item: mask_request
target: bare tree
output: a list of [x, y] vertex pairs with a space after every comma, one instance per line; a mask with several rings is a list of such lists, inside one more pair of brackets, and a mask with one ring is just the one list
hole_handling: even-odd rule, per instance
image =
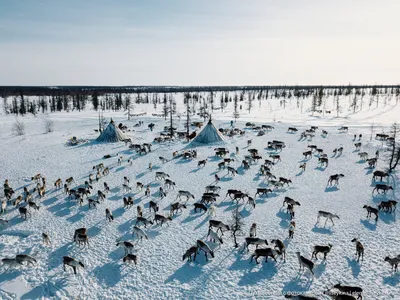
[[12, 130], [15, 135], [20, 136], [24, 135], [25, 133], [25, 126], [23, 122], [18, 119], [16, 119], [15, 123], [13, 125]]
[[370, 127], [371, 130], [370, 135], [370, 141], [372, 141], [373, 134], [375, 129], [375, 123], [373, 122]]
[[238, 97], [236, 93], [234, 96], [234, 101], [233, 99], [234, 105], [234, 112], [233, 116], [235, 120], [236, 123], [236, 121], [239, 117], [238, 106]]
[[242, 234], [243, 230], [244, 223], [242, 220], [243, 217], [242, 216], [239, 210], [239, 206], [238, 204], [232, 213], [232, 217], [230, 226], [232, 231], [232, 235], [234, 240], [234, 244], [235, 248], [238, 248], [239, 246], [237, 242], [237, 235], [238, 235]]
[[390, 142], [389, 151], [389, 155], [388, 159], [389, 163], [389, 173], [390, 173], [394, 170], [395, 170], [400, 160], [400, 143], [396, 141], [397, 136], [400, 132], [400, 125], [396, 123], [395, 122], [392, 126], [391, 131], [391, 135], [393, 139], [394, 140]]

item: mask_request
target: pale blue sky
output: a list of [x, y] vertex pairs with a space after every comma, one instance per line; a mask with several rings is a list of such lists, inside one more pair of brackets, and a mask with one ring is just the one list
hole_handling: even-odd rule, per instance
[[0, 0], [0, 85], [258, 85], [281, 84], [393, 84], [400, 83], [400, 1], [396, 0], [240, 0], [155, 0], [129, 1], [83, 0], [79, 1], [37, 0]]

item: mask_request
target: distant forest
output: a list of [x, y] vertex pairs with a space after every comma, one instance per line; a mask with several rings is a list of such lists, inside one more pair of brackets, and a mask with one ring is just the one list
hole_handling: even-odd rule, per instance
[[7, 86], [0, 87], [0, 95], [3, 99], [3, 108], [5, 113], [19, 115], [67, 111], [80, 111], [88, 109], [107, 111], [118, 111], [123, 110], [133, 114], [135, 104], [153, 104], [156, 111], [159, 104], [166, 117], [171, 103], [175, 103], [175, 95], [179, 94], [188, 108], [190, 103], [200, 104], [200, 110], [224, 109], [229, 102], [233, 102], [235, 111], [239, 102], [246, 101], [246, 109], [250, 112], [254, 106], [253, 101], [259, 101], [271, 99], [279, 100], [283, 107], [288, 99], [296, 99], [299, 108], [302, 100], [308, 98], [312, 99], [311, 106], [311, 112], [324, 111], [327, 97], [333, 97], [339, 115], [339, 99], [345, 97], [350, 101], [350, 106], [355, 110], [362, 109], [364, 97], [368, 95], [368, 101], [366, 105], [370, 107], [376, 103], [377, 107], [381, 99], [384, 104], [395, 99], [397, 105], [400, 95], [400, 85], [355, 86], [349, 85], [345, 86], [212, 86], [182, 87], [174, 86], [166, 87], [146, 86], [118, 87], [96, 86], [67, 86], [51, 87]]

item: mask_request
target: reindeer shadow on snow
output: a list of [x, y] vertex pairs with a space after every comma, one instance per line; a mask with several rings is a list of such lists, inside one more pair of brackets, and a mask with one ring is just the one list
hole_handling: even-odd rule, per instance
[[315, 265], [314, 270], [313, 268], [314, 274], [314, 276], [317, 278], [321, 277], [324, 272], [325, 272], [326, 268], [326, 260], [324, 260], [319, 264]]
[[103, 286], [108, 287], [112, 287], [118, 284], [121, 280], [121, 269], [122, 265], [116, 262], [111, 262], [105, 264], [101, 266], [97, 266], [92, 272], [97, 279], [98, 282]]
[[360, 219], [360, 223], [367, 229], [371, 231], [375, 231], [377, 227], [377, 223], [373, 221], [371, 221], [367, 219]]
[[347, 256], [345, 256], [345, 258], [350, 268], [351, 268], [352, 274], [354, 278], [358, 278], [359, 275], [361, 270], [361, 266], [360, 264], [355, 257], [351, 258]]
[[379, 214], [380, 220], [385, 223], [388, 224], [394, 223], [396, 220], [396, 213], [395, 211], [391, 213], [385, 212], [383, 212]]
[[290, 214], [285, 212], [283, 208], [282, 208], [277, 212], [276, 216], [281, 219], [280, 223], [279, 224], [281, 227], [285, 229], [289, 227], [290, 219]]
[[195, 213], [192, 209], [191, 211], [187, 217], [183, 220], [182, 219], [181, 224], [188, 223], [193, 221], [207, 214], [207, 212], [199, 213]]
[[383, 277], [383, 282], [385, 285], [389, 285], [394, 287], [395, 286], [399, 285], [400, 281], [400, 273], [394, 273], [390, 276]]
[[310, 290], [311, 286], [313, 282], [313, 278], [312, 277], [308, 277], [305, 279], [301, 279], [301, 274], [299, 273], [296, 277], [289, 281], [285, 283], [282, 290], [282, 294], [296, 293], [303, 294]]
[[195, 230], [197, 230], [207, 223], [210, 219], [210, 216], [207, 214], [203, 220], [195, 227]]
[[[268, 281], [272, 279], [278, 272], [278, 268], [276, 263], [271, 259], [270, 258], [266, 264], [264, 259], [260, 262], [261, 268], [257, 270], [259, 271], [251, 271], [258, 268], [253, 268], [249, 271], [249, 266], [247, 266], [247, 272], [245, 271], [243, 275], [240, 279], [238, 283], [238, 286], [243, 286], [259, 284], [262, 281]], [[249, 264], [247, 261], [247, 265]]]
[[175, 281], [176, 280], [180, 282], [181, 283], [188, 283], [192, 281], [192, 280], [196, 280], [201, 275], [202, 271], [201, 265], [194, 263], [184, 263], [183, 265], [167, 278], [164, 282], [165, 283], [170, 283]]
[[74, 223], [78, 222], [84, 218], [86, 216], [80, 211], [74, 215], [67, 218], [66, 220], [70, 222], [70, 223]]
[[317, 233], [323, 234], [327, 234], [331, 235], [333, 234], [332, 227], [329, 227], [327, 228], [325, 223], [324, 227], [317, 227], [318, 223], [316, 223], [312, 229], [312, 232]]
[[326, 186], [325, 191], [326, 192], [332, 192], [337, 191], [340, 189], [336, 186]]

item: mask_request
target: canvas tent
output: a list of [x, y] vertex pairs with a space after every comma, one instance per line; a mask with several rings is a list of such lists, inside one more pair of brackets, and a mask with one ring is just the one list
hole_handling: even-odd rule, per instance
[[206, 145], [210, 144], [225, 143], [224, 137], [222, 135], [214, 125], [210, 119], [207, 124], [197, 136], [190, 142], [189, 147]]
[[96, 140], [98, 142], [104, 142], [111, 143], [123, 141], [127, 139], [129, 139], [129, 137], [122, 132], [115, 124], [113, 120], [111, 118], [111, 120], [107, 127], [106, 128], [100, 135]]

